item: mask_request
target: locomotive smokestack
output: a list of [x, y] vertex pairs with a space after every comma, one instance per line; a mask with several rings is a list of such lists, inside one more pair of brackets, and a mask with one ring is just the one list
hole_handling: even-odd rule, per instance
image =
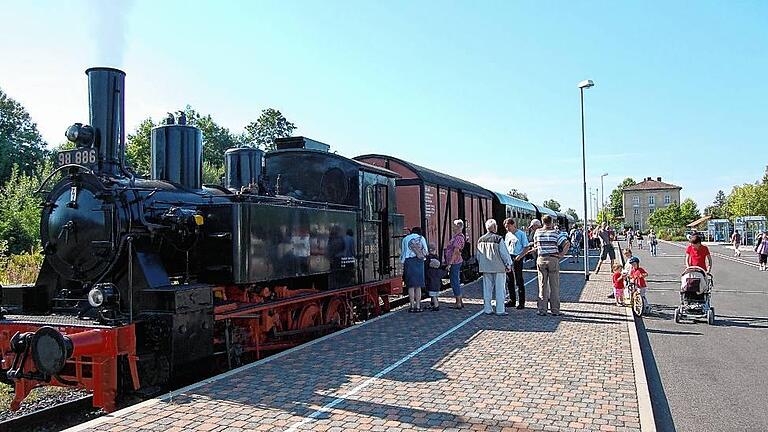
[[95, 145], [98, 150], [99, 168], [100, 172], [113, 175], [119, 175], [121, 166], [124, 156], [124, 142], [125, 138], [124, 125], [124, 95], [125, 73], [118, 69], [102, 67], [86, 69], [89, 82], [89, 97], [90, 125], [95, 129]]

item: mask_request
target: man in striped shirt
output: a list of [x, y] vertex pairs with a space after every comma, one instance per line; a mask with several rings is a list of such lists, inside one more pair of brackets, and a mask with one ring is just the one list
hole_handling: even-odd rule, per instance
[[538, 315], [542, 316], [546, 314], [548, 306], [553, 316], [560, 316], [559, 268], [560, 261], [571, 246], [566, 234], [553, 228], [553, 221], [551, 216], [545, 215], [542, 219], [544, 226], [536, 231], [533, 238], [538, 253], [537, 264], [539, 288], [538, 309]]

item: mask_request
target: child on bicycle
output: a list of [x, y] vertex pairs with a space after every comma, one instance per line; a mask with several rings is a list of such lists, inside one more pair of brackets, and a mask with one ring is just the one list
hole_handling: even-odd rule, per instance
[[612, 267], [613, 273], [612, 279], [613, 281], [614, 293], [617, 306], [624, 306], [624, 276], [622, 273], [622, 266], [617, 263]]
[[632, 267], [629, 261], [633, 256], [632, 250], [628, 248], [624, 248], [622, 252], [624, 259], [624, 265], [622, 274], [627, 278], [629, 274], [632, 269]]
[[629, 274], [629, 279], [631, 283], [634, 283], [640, 294], [643, 299], [643, 302], [646, 306], [649, 305], [646, 295], [647, 291], [647, 285], [646, 278], [648, 275], [647, 271], [639, 266], [640, 262], [639, 258], [633, 256], [628, 261], [632, 268]]

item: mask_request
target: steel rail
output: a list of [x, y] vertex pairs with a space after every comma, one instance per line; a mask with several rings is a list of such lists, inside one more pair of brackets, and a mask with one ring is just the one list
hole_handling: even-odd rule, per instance
[[84, 410], [94, 410], [92, 403], [92, 396], [88, 395], [69, 401], [54, 405], [22, 415], [5, 420], [0, 423], [0, 432], [9, 431], [13, 431], [36, 430], [35, 427], [50, 422], [60, 422], [63, 416], [68, 415]]

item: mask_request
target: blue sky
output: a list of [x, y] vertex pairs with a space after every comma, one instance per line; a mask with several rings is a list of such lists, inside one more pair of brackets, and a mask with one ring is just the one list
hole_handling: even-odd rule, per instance
[[328, 143], [341, 154], [386, 153], [449, 173], [502, 192], [514, 187], [527, 192], [534, 203], [553, 198], [582, 212], [579, 96], [576, 83], [588, 77], [597, 84], [586, 93], [588, 187], [600, 187], [599, 176], [606, 171], [606, 193], [624, 177], [659, 177], [683, 187], [682, 196], [694, 198], [703, 208], [719, 190], [760, 178], [768, 161], [765, 149], [768, 126], [768, 3], [760, 1], [717, 2], [423, 1], [312, 1], [201, 2], [93, 1], [5, 2], [2, 8], [4, 28], [0, 46], [0, 87], [28, 108], [48, 142], [59, 143], [68, 124], [87, 120], [86, 67], [97, 65], [117, 66], [127, 71], [127, 126], [130, 131], [149, 114], [156, 118], [187, 104], [212, 115], [220, 123], [238, 132], [265, 107], [277, 107], [300, 128], [296, 132]]

